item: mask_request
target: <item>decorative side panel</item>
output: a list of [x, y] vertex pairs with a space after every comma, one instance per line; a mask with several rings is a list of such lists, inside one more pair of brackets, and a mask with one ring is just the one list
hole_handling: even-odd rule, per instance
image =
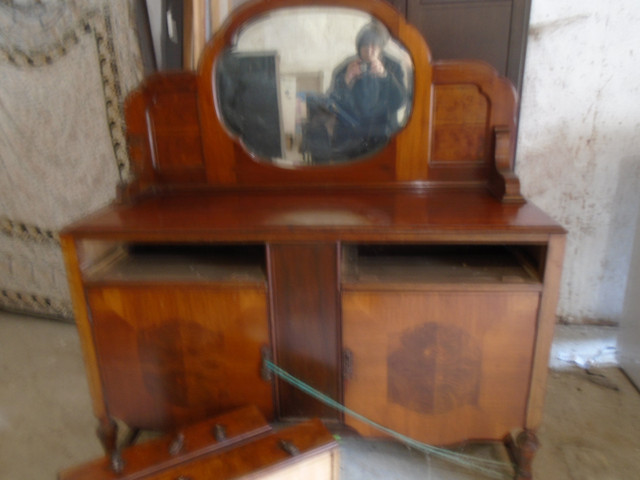
[[[462, 150], [466, 156], [462, 161], [436, 161], [431, 163], [430, 178], [435, 181], [487, 185], [494, 196], [505, 202], [523, 202], [518, 179], [514, 172], [514, 164], [516, 129], [516, 95], [512, 84], [504, 77], [499, 76], [494, 68], [484, 62], [483, 61], [440, 61], [434, 64], [434, 86], [436, 90], [446, 87], [440, 100], [442, 108], [443, 97], [459, 98], [438, 111], [436, 115], [443, 112], [445, 125], [451, 118], [451, 114], [461, 118], [459, 132], [464, 132], [465, 136], [461, 142], [450, 132], [439, 140], [447, 139], [445, 148], [451, 148], [454, 152]], [[486, 116], [484, 132], [485, 161], [473, 161], [474, 155], [465, 150], [473, 149], [474, 142], [468, 140], [479, 134], [483, 115]], [[455, 108], [456, 102], [468, 103], [468, 107]], [[486, 106], [486, 114], [480, 114], [484, 109], [479, 106], [484, 102]], [[480, 154], [479, 145], [476, 141], [476, 156]], [[434, 123], [442, 127], [442, 122], [435, 118]], [[443, 147], [438, 147], [439, 151], [444, 151]]]
[[153, 153], [155, 168], [161, 173], [182, 168], [190, 169], [197, 168], [204, 169], [204, 165], [197, 111], [197, 99], [195, 91], [183, 90], [160, 92], [155, 93], [149, 108], [150, 126], [154, 140]]
[[173, 72], [151, 76], [135, 91], [128, 97], [125, 106], [128, 145], [134, 176], [133, 183], [126, 188], [124, 195], [134, 196], [156, 185], [202, 184], [206, 182], [201, 133], [198, 114], [196, 81], [193, 74], [186, 72]]

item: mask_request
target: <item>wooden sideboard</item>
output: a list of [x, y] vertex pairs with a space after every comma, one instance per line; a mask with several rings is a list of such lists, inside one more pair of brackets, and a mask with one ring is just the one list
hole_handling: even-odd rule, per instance
[[128, 140], [135, 178], [120, 190], [119, 201], [66, 228], [61, 236], [95, 411], [107, 453], [116, 452], [116, 419], [133, 428], [169, 430], [248, 404], [256, 405], [268, 419], [293, 420], [314, 417], [351, 426], [366, 436], [378, 433], [264, 372], [264, 359], [269, 359], [298, 378], [366, 417], [419, 441], [446, 446], [467, 440], [504, 441], [515, 429], [523, 432], [513, 449], [520, 479], [530, 475], [536, 428], [540, 425], [565, 241], [565, 229], [521, 196], [513, 162], [516, 103], [512, 85], [482, 62], [431, 62], [428, 47], [416, 30], [383, 1], [333, 0], [312, 3], [362, 10], [377, 18], [408, 51], [413, 64], [412, 106], [407, 123], [384, 147], [354, 162], [286, 169], [257, 157], [222, 123], [216, 96], [215, 60], [252, 19], [279, 9], [306, 8], [312, 1], [277, 0], [247, 4], [238, 10], [206, 47], [198, 72], [164, 73], [147, 79], [126, 101]]

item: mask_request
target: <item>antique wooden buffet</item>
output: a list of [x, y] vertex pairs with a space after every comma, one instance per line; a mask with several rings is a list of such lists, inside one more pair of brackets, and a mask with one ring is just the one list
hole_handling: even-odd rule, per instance
[[[372, 428], [330, 408], [264, 372], [266, 358], [297, 377], [369, 419], [423, 442], [446, 446], [469, 440], [506, 440], [515, 430], [523, 432], [513, 444], [518, 478], [530, 478], [536, 428], [540, 425], [566, 232], [538, 208], [522, 198], [514, 167], [516, 97], [512, 85], [484, 63], [473, 61], [431, 62], [427, 45], [415, 29], [383, 1], [362, 0], [275, 0], [251, 3], [238, 10], [205, 48], [198, 71], [153, 75], [128, 97], [126, 108], [129, 147], [135, 178], [121, 189], [116, 203], [66, 228], [61, 236], [99, 431], [108, 454], [115, 453], [116, 419], [136, 429], [170, 430], [245, 405], [255, 405], [269, 421], [316, 418], [353, 427], [363, 435], [377, 435]], [[225, 124], [218, 68], [222, 58], [255, 21], [283, 12], [291, 17], [320, 5], [331, 11], [363, 12], [383, 25], [411, 61], [406, 79], [409, 93], [404, 125], [383, 145], [354, 160], [316, 164], [306, 158], [285, 164], [250, 152], [251, 133]], [[262, 60], [245, 67], [247, 71], [261, 68]], [[286, 94], [276, 80], [278, 96]]]

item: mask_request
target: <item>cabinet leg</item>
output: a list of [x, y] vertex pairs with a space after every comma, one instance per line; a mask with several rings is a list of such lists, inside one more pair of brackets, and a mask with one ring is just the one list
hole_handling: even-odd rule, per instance
[[532, 464], [536, 452], [539, 446], [539, 442], [535, 433], [531, 430], [525, 429], [514, 438], [511, 434], [505, 439], [505, 443], [515, 467], [515, 473], [514, 480], [533, 480]]
[[108, 417], [106, 418], [101, 418], [97, 430], [97, 434], [108, 457], [109, 457], [112, 470], [116, 473], [122, 472], [123, 468], [123, 461], [118, 446], [118, 427], [115, 421]]

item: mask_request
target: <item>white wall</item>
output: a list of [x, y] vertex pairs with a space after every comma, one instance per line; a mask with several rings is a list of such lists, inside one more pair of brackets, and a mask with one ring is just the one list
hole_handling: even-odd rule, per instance
[[517, 168], [525, 195], [566, 227], [569, 232], [559, 311], [564, 320], [574, 322], [619, 321], [621, 317], [636, 215], [640, 196], [640, 2], [636, 0], [617, 0], [613, 2], [598, 0], [533, 0], [520, 121]]

